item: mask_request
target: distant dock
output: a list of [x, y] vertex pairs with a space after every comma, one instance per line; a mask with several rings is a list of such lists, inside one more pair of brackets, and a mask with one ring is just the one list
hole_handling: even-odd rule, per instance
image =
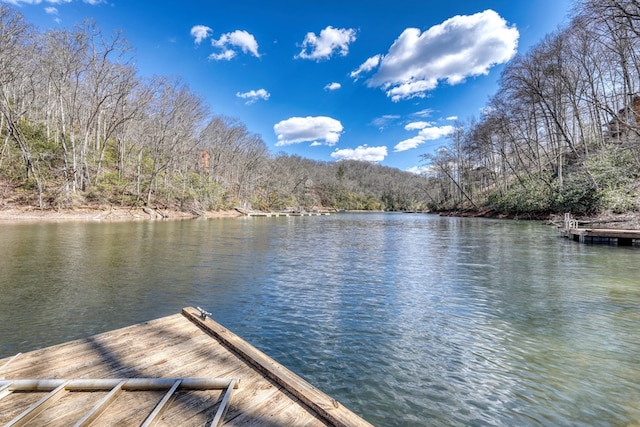
[[584, 243], [602, 244], [622, 246], [640, 246], [640, 230], [605, 228], [590, 228], [580, 227], [578, 221], [572, 218], [570, 214], [565, 214], [564, 224], [558, 227], [558, 231], [565, 237], [577, 242]]
[[0, 360], [0, 425], [95, 426], [121, 425], [132, 426], [260, 426], [267, 427], [290, 426], [339, 426], [372, 427], [367, 422], [341, 404], [214, 321], [201, 309], [189, 307], [177, 314]]
[[255, 211], [247, 209], [236, 207], [235, 209], [239, 212], [246, 216], [251, 217], [294, 217], [313, 216], [317, 216], [330, 215], [329, 212], [311, 212], [303, 211], [299, 212], [291, 211], [271, 212]]

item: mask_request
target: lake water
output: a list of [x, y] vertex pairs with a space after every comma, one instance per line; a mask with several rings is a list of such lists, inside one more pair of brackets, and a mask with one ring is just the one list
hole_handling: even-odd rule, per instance
[[582, 245], [559, 237], [553, 228], [543, 223], [438, 217], [433, 215], [374, 213], [315, 217], [253, 218], [157, 222], [99, 223], [0, 224], [0, 358], [178, 312], [184, 306], [201, 306], [214, 313], [212, 317], [377, 426], [528, 426], [549, 425], [620, 426], [640, 423], [640, 248]]

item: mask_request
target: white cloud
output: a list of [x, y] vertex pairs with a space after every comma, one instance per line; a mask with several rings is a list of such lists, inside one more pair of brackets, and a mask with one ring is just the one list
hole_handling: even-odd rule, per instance
[[303, 142], [311, 142], [315, 145], [321, 144], [323, 140], [325, 145], [332, 146], [337, 143], [343, 130], [343, 127], [339, 120], [324, 116], [293, 117], [282, 121], [274, 125], [274, 131], [277, 136], [277, 141], [276, 146], [283, 146]]
[[401, 118], [397, 115], [383, 115], [383, 116], [373, 119], [371, 123], [370, 124], [376, 127], [380, 130], [383, 130], [393, 122]]
[[248, 100], [245, 104], [250, 105], [261, 99], [264, 100], [268, 100], [270, 97], [270, 93], [265, 90], [266, 89], [260, 88], [262, 89], [247, 91], [249, 92], [239, 93], [241, 92], [235, 93], [237, 97]]
[[216, 60], [229, 60], [237, 56], [239, 50], [246, 54], [248, 53], [256, 57], [260, 57], [261, 56], [258, 50], [258, 44], [254, 36], [246, 31], [242, 30], [238, 30], [221, 35], [219, 39], [212, 39], [211, 43], [213, 47], [220, 48], [222, 51], [218, 53], [213, 53], [209, 55], [209, 59]]
[[418, 135], [426, 140], [435, 140], [445, 136], [447, 136], [454, 132], [455, 127], [450, 125], [446, 125], [442, 126], [431, 126], [423, 128]]
[[303, 42], [301, 51], [295, 58], [310, 59], [318, 61], [328, 59], [332, 56], [334, 52], [338, 52], [342, 56], [348, 55], [348, 48], [350, 43], [356, 40], [356, 32], [352, 29], [338, 29], [328, 26], [321, 31], [319, 36], [312, 32], [307, 33]]
[[332, 91], [337, 90], [341, 88], [341, 84], [336, 82], [333, 82], [328, 84], [323, 88], [326, 90]]
[[375, 163], [383, 161], [387, 155], [387, 146], [371, 147], [365, 146], [359, 146], [354, 149], [337, 149], [331, 153], [331, 157], [337, 160], [354, 160], [371, 162], [375, 162]]
[[405, 126], [405, 130], [409, 131], [414, 130], [420, 130], [426, 128], [426, 127], [432, 125], [428, 122], [423, 121], [419, 121], [417, 122], [412, 122], [406, 125]]
[[236, 56], [236, 52], [232, 50], [226, 50], [222, 52], [217, 54], [213, 53], [208, 56], [209, 59], [214, 60], [230, 60]]
[[406, 169], [407, 172], [413, 173], [419, 175], [429, 175], [433, 173], [434, 168], [431, 166], [415, 166], [410, 168]]
[[379, 64], [381, 59], [382, 59], [382, 55], [376, 55], [369, 58], [355, 70], [350, 73], [350, 77], [351, 77], [357, 80], [361, 74], [366, 73], [376, 68]]
[[45, 11], [47, 14], [54, 15], [58, 15], [58, 9], [55, 7], [45, 7]]
[[[505, 63], [516, 54], [519, 32], [515, 27], [507, 25], [506, 21], [492, 9], [472, 15], [457, 15], [423, 32], [416, 28], [406, 28], [394, 42], [386, 55], [381, 56], [374, 75], [367, 82], [368, 87], [381, 87], [393, 101], [418, 97], [423, 98], [442, 81], [454, 85], [462, 82], [468, 77], [488, 74], [490, 68], [497, 64]], [[365, 63], [357, 70], [351, 73], [351, 77], [357, 78], [366, 70]]]
[[419, 136], [415, 136], [408, 139], [402, 141], [394, 146], [394, 152], [400, 152], [405, 151], [416, 148], [420, 145], [426, 141]]
[[427, 96], [427, 92], [437, 88], [437, 79], [430, 79], [428, 80], [422, 80], [403, 83], [391, 88], [386, 92], [388, 97], [392, 98], [392, 101], [396, 102], [402, 99], [407, 99], [416, 97], [419, 98], [424, 98]]
[[458, 120], [458, 116], [454, 116], [456, 115], [452, 116], [446, 117], [446, 120], [451, 121], [456, 121]]
[[415, 122], [406, 126], [405, 129], [412, 130], [420, 129], [418, 135], [402, 141], [397, 144], [394, 148], [394, 152], [401, 152], [416, 148], [427, 141], [434, 140], [450, 135], [455, 129], [454, 127], [449, 125], [441, 126], [434, 126], [425, 122]]
[[195, 38], [195, 44], [199, 44], [205, 39], [207, 39], [211, 35], [213, 31], [210, 27], [202, 25], [196, 25], [191, 28], [190, 32], [191, 36]]
[[426, 109], [424, 109], [411, 114], [412, 116], [421, 117], [428, 117], [432, 115], [433, 114], [433, 110], [428, 108]]
[[487, 116], [492, 114], [496, 111], [495, 110], [493, 107], [489, 106], [486, 106], [482, 108], [481, 107], [480, 112], [482, 116]]

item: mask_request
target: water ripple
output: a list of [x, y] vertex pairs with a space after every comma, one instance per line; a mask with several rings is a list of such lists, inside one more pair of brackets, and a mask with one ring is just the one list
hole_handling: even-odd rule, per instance
[[[378, 426], [540, 426], [623, 425], [640, 423], [640, 289], [637, 285], [640, 251], [576, 244], [558, 238], [550, 228], [540, 224], [401, 214], [352, 214], [324, 217], [87, 226], [58, 225], [3, 230], [4, 250], [0, 248], [0, 303], [9, 309], [0, 313], [2, 354], [9, 355], [33, 347], [171, 313], [188, 304], [207, 307], [220, 322]], [[68, 319], [68, 305], [80, 307], [74, 319]]]

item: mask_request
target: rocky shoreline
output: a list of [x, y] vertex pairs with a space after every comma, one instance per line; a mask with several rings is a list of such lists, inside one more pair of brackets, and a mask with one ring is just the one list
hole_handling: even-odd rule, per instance
[[[0, 223], [21, 222], [91, 221], [105, 222], [122, 221], [142, 221], [177, 220], [203, 218], [232, 218], [244, 216], [236, 209], [215, 211], [190, 212], [171, 209], [154, 209], [143, 207], [88, 206], [57, 210], [49, 209], [43, 210], [28, 206], [5, 206], [0, 209]], [[601, 228], [640, 229], [640, 212], [628, 212], [623, 214], [605, 213], [595, 216], [575, 218], [586, 227]], [[509, 219], [524, 220], [540, 220], [559, 225], [563, 222], [563, 216], [551, 214], [537, 217], [499, 214], [492, 210], [473, 212], [466, 211], [450, 212], [439, 212], [443, 216], [476, 217]]]
[[42, 210], [31, 207], [12, 207], [0, 209], [0, 223], [13, 222], [46, 222], [69, 221], [137, 221], [207, 218], [229, 218], [243, 216], [240, 212], [233, 210], [202, 212], [195, 213], [169, 209], [152, 209], [144, 207], [83, 207], [71, 209], [53, 210]]

